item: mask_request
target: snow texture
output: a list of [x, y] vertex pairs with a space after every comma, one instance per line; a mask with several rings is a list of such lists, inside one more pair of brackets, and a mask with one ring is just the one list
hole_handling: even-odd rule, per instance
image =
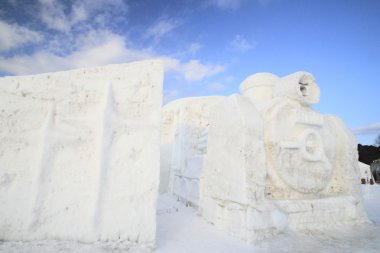
[[361, 180], [368, 184], [372, 182], [370, 181], [371, 179], [374, 183], [375, 181], [372, 174], [370, 166], [359, 161], [360, 174]]
[[[161, 156], [166, 163], [161, 169], [165, 171], [169, 185], [168, 190], [191, 204], [199, 207], [199, 213], [208, 221], [223, 229], [248, 241], [258, 241], [287, 230], [329, 229], [334, 226], [360, 224], [368, 222], [362, 203], [359, 186], [359, 170], [355, 138], [340, 119], [332, 115], [323, 115], [315, 111], [311, 106], [319, 101], [320, 90], [313, 76], [306, 72], [298, 72], [281, 78], [269, 73], [259, 73], [249, 77], [240, 84], [241, 95], [235, 94], [227, 97], [211, 98], [203, 97], [174, 101], [164, 107], [163, 132], [165, 148], [162, 146]], [[192, 183], [200, 177], [200, 183]], [[199, 202], [193, 200], [199, 195]]]
[[164, 106], [162, 110], [161, 158], [161, 166], [160, 189], [160, 193], [169, 192], [175, 194], [183, 201], [194, 206], [198, 206], [199, 200], [199, 181], [203, 162], [207, 149], [207, 139], [209, 118], [209, 108], [224, 97], [206, 97], [188, 98], [176, 100]]
[[156, 224], [156, 202], [159, 180], [159, 155], [160, 111], [162, 96], [163, 68], [160, 61], [144, 61], [134, 63], [83, 69], [29, 76], [7, 77], [0, 78], [0, 240], [70, 240], [86, 242], [102, 241], [121, 242], [126, 241], [149, 246], [154, 245]]
[[[277, 235], [275, 239], [264, 240], [257, 244], [249, 244], [235, 237], [231, 237], [224, 231], [217, 228], [197, 215], [195, 209], [191, 207], [185, 207], [181, 202], [177, 202], [174, 197], [167, 194], [159, 196], [157, 215], [157, 242], [156, 249], [152, 252], [163, 253], [228, 253], [232, 252], [253, 253], [299, 253], [310, 252], [339, 253], [343, 252], [362, 253], [376, 253], [380, 251], [380, 206], [378, 200], [380, 196], [380, 185], [367, 185], [362, 187], [364, 193], [364, 202], [369, 218], [373, 221], [377, 221], [377, 225], [339, 226], [326, 230], [302, 231], [298, 232], [286, 230]], [[66, 241], [60, 241], [0, 242], [0, 252], [9, 253], [117, 253], [125, 252], [132, 253], [146, 253], [151, 251], [147, 248], [115, 242], [100, 242], [88, 244]]]
[[248, 98], [237, 95], [231, 95], [213, 107], [210, 112], [210, 124], [208, 140], [208, 151], [206, 156], [201, 179], [201, 201], [199, 213], [209, 221], [237, 236], [249, 241], [262, 239], [278, 232], [286, 226], [286, 216], [279, 211], [265, 198], [265, 182], [267, 174], [266, 169], [265, 148], [263, 138], [264, 131], [263, 126], [263, 121], [258, 111]]

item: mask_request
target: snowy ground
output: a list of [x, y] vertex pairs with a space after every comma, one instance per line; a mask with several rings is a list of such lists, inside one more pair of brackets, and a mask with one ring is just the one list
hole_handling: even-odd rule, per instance
[[[380, 185], [362, 187], [367, 213], [373, 224], [360, 227], [338, 227], [334, 230], [320, 232], [298, 233], [288, 231], [268, 240], [262, 242], [258, 245], [252, 245], [231, 236], [209, 224], [199, 217], [193, 208], [184, 206], [168, 195], [160, 195], [157, 218], [157, 244], [156, 253], [207, 253], [256, 252], [260, 253], [269, 252], [372, 252], [380, 252]], [[50, 241], [28, 242], [0, 242], [0, 252], [14, 253], [75, 252], [87, 253], [126, 252], [131, 253], [149, 252], [149, 249], [143, 249], [122, 243], [85, 244], [74, 242]]]

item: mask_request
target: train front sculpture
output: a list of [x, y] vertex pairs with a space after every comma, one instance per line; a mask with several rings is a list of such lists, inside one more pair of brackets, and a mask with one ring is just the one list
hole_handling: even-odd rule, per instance
[[[171, 140], [173, 147], [170, 158], [181, 165], [170, 171], [169, 190], [186, 202], [198, 206], [200, 215], [210, 222], [248, 241], [258, 240], [288, 228], [294, 230], [327, 228], [332, 226], [361, 223], [367, 221], [360, 196], [356, 142], [354, 137], [337, 116], [319, 114], [311, 106], [319, 101], [320, 91], [313, 76], [306, 72], [297, 72], [288, 76], [281, 78], [269, 73], [261, 73], [250, 76], [240, 85], [241, 95], [235, 94], [227, 97], [209, 98], [193, 98], [191, 103], [197, 100], [202, 101], [203, 109], [202, 120], [197, 120], [200, 106], [191, 106], [188, 100], [173, 102], [187, 108], [181, 114], [193, 115], [179, 124], [172, 120], [171, 129], [176, 133]], [[192, 165], [186, 158], [180, 164], [175, 154], [181, 153], [182, 157], [186, 157], [187, 150], [197, 146], [197, 138], [186, 138], [186, 136], [197, 136], [196, 132], [203, 133], [199, 140], [207, 143], [199, 167], [199, 200], [194, 201], [194, 188], [189, 187], [181, 172], [187, 172]], [[164, 107], [164, 115], [174, 111], [173, 107], [180, 111], [180, 107], [171, 105]], [[175, 143], [180, 143], [185, 148], [179, 150]], [[182, 134], [191, 130], [194, 134]], [[186, 196], [193, 196], [187, 200]]]

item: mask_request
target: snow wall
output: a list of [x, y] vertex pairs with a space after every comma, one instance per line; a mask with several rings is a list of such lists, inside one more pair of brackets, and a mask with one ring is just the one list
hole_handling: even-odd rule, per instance
[[48, 239], [75, 240], [90, 242], [101, 240], [114, 241], [130, 241], [145, 245], [154, 245], [156, 222], [155, 218], [157, 193], [159, 184], [160, 148], [160, 111], [162, 100], [163, 69], [160, 61], [144, 61], [133, 63], [67, 71], [30, 76], [0, 77], [0, 240], [37, 240]]

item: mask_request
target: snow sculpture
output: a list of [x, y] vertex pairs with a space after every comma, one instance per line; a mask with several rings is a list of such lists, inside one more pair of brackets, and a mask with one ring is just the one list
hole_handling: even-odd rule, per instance
[[207, 154], [202, 168], [201, 187], [200, 214], [213, 223], [246, 240], [257, 240], [281, 231], [287, 227], [295, 230], [321, 228], [342, 224], [367, 221], [363, 210], [358, 182], [358, 168], [355, 138], [336, 116], [322, 115], [312, 109], [311, 105], [319, 101], [319, 88], [310, 73], [298, 72], [283, 78], [267, 73], [259, 73], [248, 78], [241, 84], [240, 89], [243, 95], [233, 95], [225, 98], [210, 109]]
[[27, 76], [0, 78], [0, 216], [0, 239], [13, 240], [69, 239], [90, 242], [99, 240], [116, 241], [130, 241], [146, 245], [153, 245], [155, 238], [155, 224], [156, 202], [159, 180], [159, 152], [160, 110], [162, 98], [163, 67], [159, 61], [143, 61], [134, 63]]
[[169, 191], [185, 202], [194, 206], [198, 206], [199, 198], [199, 179], [204, 157], [207, 151], [207, 141], [209, 108], [223, 97], [201, 97], [199, 98], [187, 98], [174, 101], [168, 104], [163, 107], [162, 116], [161, 151], [161, 165], [160, 188], [161, 193]]
[[373, 185], [375, 181], [373, 176], [371, 170], [370, 166], [361, 162], [359, 162], [360, 174], [360, 178], [361, 184], [369, 184]]

